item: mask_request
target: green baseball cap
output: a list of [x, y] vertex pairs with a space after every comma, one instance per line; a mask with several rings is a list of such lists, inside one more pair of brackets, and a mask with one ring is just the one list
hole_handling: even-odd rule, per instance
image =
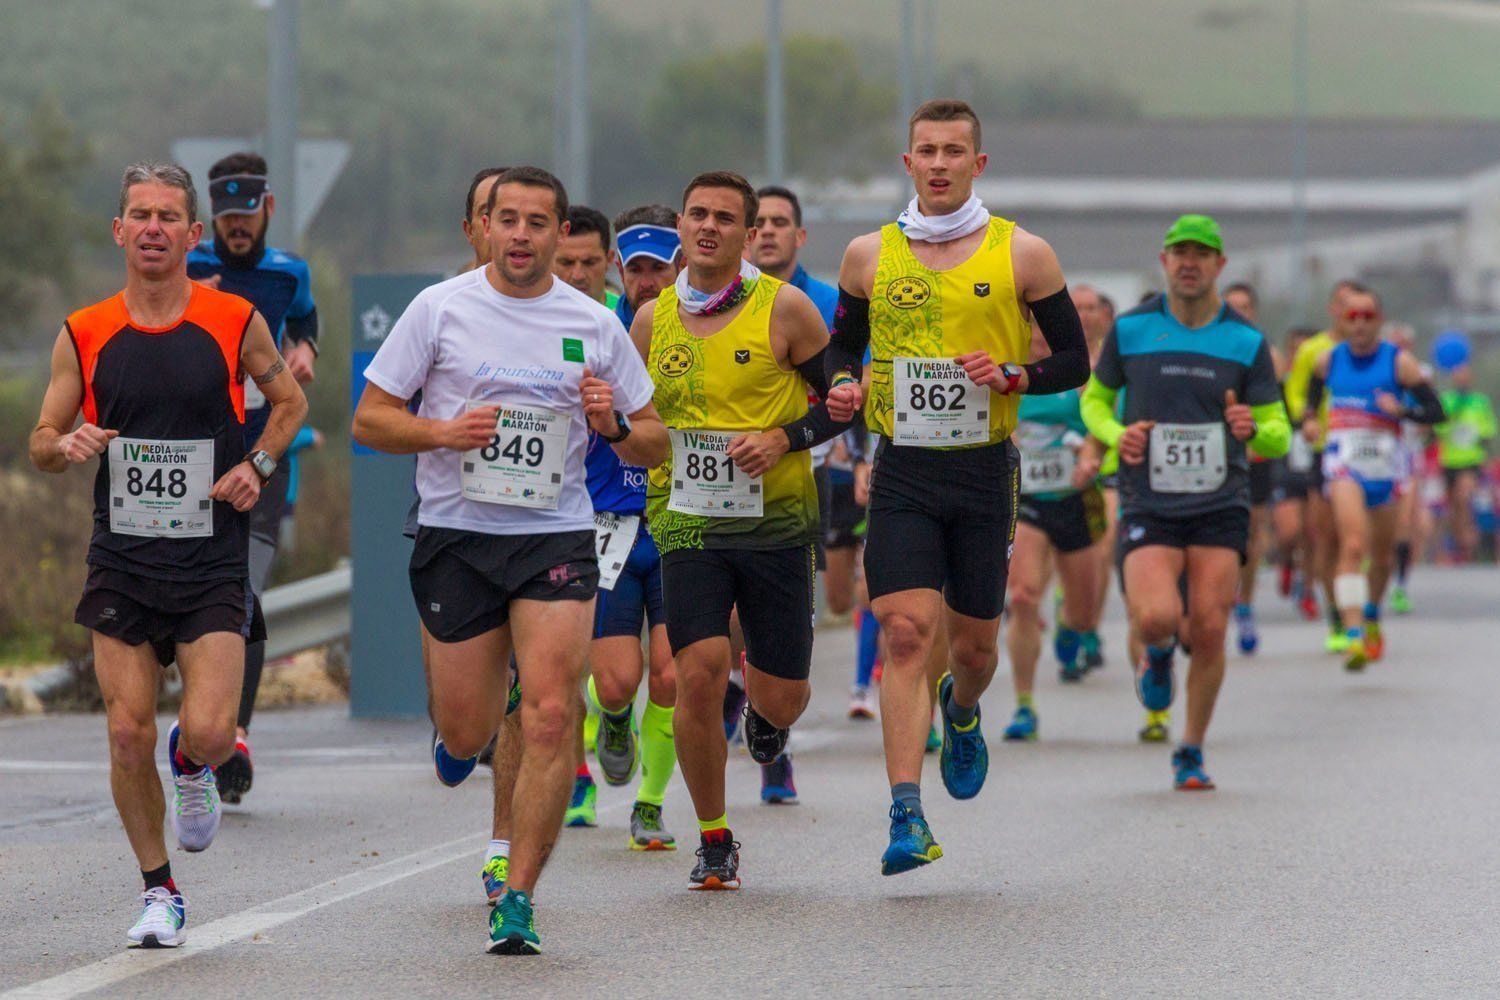
[[1211, 248], [1216, 251], [1223, 253], [1223, 241], [1218, 223], [1211, 217], [1199, 214], [1187, 214], [1178, 218], [1166, 233], [1163, 246], [1169, 248], [1175, 245], [1188, 242], [1195, 242]]

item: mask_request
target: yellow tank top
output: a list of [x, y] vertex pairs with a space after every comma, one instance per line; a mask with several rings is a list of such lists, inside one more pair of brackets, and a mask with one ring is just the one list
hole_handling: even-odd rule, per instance
[[[992, 216], [985, 239], [970, 258], [950, 269], [936, 272], [918, 261], [901, 229], [895, 223], [884, 225], [870, 306], [871, 346], [871, 389], [865, 412], [868, 425], [883, 436], [893, 436], [894, 392], [893, 359], [899, 357], [948, 359], [977, 350], [986, 350], [996, 361], [1023, 364], [1029, 360], [1030, 327], [1018, 306], [1010, 251], [1015, 222]], [[1016, 424], [1019, 396], [990, 393], [989, 445], [1007, 438]]]
[[[675, 289], [669, 286], [656, 301], [647, 366], [655, 386], [653, 403], [669, 430], [706, 430], [736, 432], [759, 432], [794, 421], [808, 412], [808, 390], [799, 372], [782, 370], [771, 348], [769, 332], [773, 301], [783, 282], [763, 274], [738, 314], [722, 329], [706, 338], [694, 335], [681, 323]], [[758, 517], [711, 517], [671, 510], [668, 506], [673, 478], [672, 457], [648, 473], [647, 510], [650, 531], [662, 553], [685, 548], [782, 548], [814, 542], [819, 521], [818, 501], [809, 451], [789, 452], [761, 479], [763, 514]]]

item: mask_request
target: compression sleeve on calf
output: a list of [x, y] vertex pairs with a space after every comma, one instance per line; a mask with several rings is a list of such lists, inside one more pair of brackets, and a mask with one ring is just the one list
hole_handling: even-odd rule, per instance
[[1119, 390], [1104, 385], [1095, 377], [1091, 377], [1081, 397], [1081, 414], [1085, 424], [1091, 434], [1108, 448], [1115, 448], [1126, 427], [1115, 417], [1115, 404]]
[[862, 376], [863, 360], [870, 341], [869, 300], [853, 295], [841, 287], [828, 349], [823, 354], [828, 384], [838, 372], [848, 372], [857, 382]]
[[1292, 430], [1284, 405], [1279, 399], [1270, 403], [1251, 406], [1251, 412], [1256, 424], [1256, 433], [1246, 442], [1260, 457], [1268, 459], [1280, 458], [1289, 451]]
[[830, 378], [827, 372], [827, 358], [830, 349], [826, 347], [797, 365], [796, 369], [818, 397], [818, 402], [812, 405], [804, 416], [780, 427], [786, 433], [792, 452], [805, 450], [830, 439], [849, 428], [849, 423], [837, 422], [829, 415], [826, 402]]
[[1431, 425], [1442, 423], [1446, 417], [1440, 398], [1430, 384], [1423, 382], [1406, 388], [1415, 405], [1409, 406], [1406, 418], [1420, 424]]
[[1025, 366], [1028, 377], [1027, 394], [1034, 395], [1059, 393], [1082, 385], [1089, 379], [1090, 367], [1087, 343], [1081, 322], [1068, 290], [1065, 286], [1057, 293], [1028, 304], [1052, 353], [1049, 357]]

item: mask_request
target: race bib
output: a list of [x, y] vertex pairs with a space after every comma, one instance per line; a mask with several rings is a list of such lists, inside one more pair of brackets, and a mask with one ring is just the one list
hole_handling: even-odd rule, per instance
[[[545, 409], [502, 406], [498, 415], [495, 435], [487, 445], [462, 454], [462, 496], [475, 501], [549, 510], [556, 510], [561, 495], [570, 421], [569, 415]], [[470, 400], [467, 409], [496, 404]]]
[[596, 528], [596, 554], [600, 573], [599, 588], [612, 591], [628, 559], [637, 536], [640, 520], [639, 515], [624, 515], [608, 512], [595, 512], [594, 521]]
[[990, 389], [969, 381], [963, 367], [943, 358], [898, 358], [893, 359], [895, 403], [893, 442], [899, 445], [935, 447], [987, 442], [989, 438]]
[[1224, 423], [1194, 424], [1171, 424], [1157, 423], [1150, 432], [1148, 456], [1150, 489], [1158, 493], [1211, 493], [1222, 487], [1228, 474]]
[[1396, 478], [1396, 452], [1397, 440], [1394, 434], [1370, 428], [1350, 428], [1330, 432], [1330, 442], [1337, 445], [1339, 457], [1345, 467], [1362, 479], [1376, 481], [1388, 481]]
[[726, 452], [729, 442], [740, 434], [734, 432], [674, 429], [669, 431], [672, 447], [672, 479], [668, 508], [677, 512], [712, 517], [758, 517], [763, 515], [762, 483], [736, 468]]
[[1287, 460], [1288, 469], [1293, 472], [1300, 473], [1310, 472], [1313, 466], [1313, 455], [1311, 446], [1303, 436], [1299, 428], [1294, 427], [1290, 442]]
[[1065, 438], [1068, 427], [1059, 425], [1028, 422], [1019, 423], [1012, 435], [1012, 440], [1017, 446], [1021, 463], [1021, 495], [1028, 495], [1069, 491], [1073, 489], [1072, 479], [1077, 460], [1076, 454]]
[[1471, 449], [1479, 444], [1480, 436], [1477, 427], [1470, 423], [1458, 423], [1453, 425], [1448, 435], [1450, 446], [1459, 449]]
[[209, 537], [213, 535], [212, 501], [209, 495], [214, 483], [214, 444], [212, 440], [162, 441], [117, 437], [109, 441], [109, 520], [111, 533], [144, 537], [175, 538]]

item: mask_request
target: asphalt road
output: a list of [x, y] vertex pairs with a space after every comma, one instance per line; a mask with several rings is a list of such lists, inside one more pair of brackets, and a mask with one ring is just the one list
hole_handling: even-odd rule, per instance
[[[996, 739], [1011, 706], [1004, 678], [984, 702], [992, 751], [989, 784], [974, 802], [948, 800], [929, 757], [926, 810], [947, 856], [929, 868], [887, 880], [877, 873], [888, 823], [877, 725], [843, 718], [853, 637], [847, 629], [819, 633], [813, 704], [794, 741], [800, 806], [761, 807], [757, 769], [741, 753], [730, 761], [730, 820], [742, 844], [742, 892], [699, 895], [685, 890], [692, 853], [638, 855], [624, 849], [629, 791], [601, 788], [600, 829], [566, 832], [536, 895], [544, 956], [508, 959], [484, 954], [487, 914], [477, 877], [489, 820], [487, 771], [453, 791], [438, 786], [426, 761], [426, 724], [353, 722], [340, 709], [267, 713], [256, 720], [257, 785], [242, 807], [229, 807], [217, 843], [203, 855], [171, 854], [190, 907], [186, 945], [174, 951], [126, 952], [123, 935], [136, 915], [137, 872], [108, 797], [103, 718], [77, 716], [0, 720], [0, 995], [75, 996], [580, 996], [647, 997], [771, 995], [1132, 997], [1145, 996], [1500, 996], [1499, 796], [1500, 570], [1418, 570], [1415, 615], [1391, 621], [1387, 660], [1354, 677], [1319, 651], [1321, 635], [1272, 594], [1263, 598], [1263, 650], [1253, 658], [1234, 656], [1206, 753], [1217, 792], [1173, 793], [1166, 747], [1136, 743], [1140, 714], [1129, 685], [1118, 605], [1111, 609], [1105, 670], [1065, 690], [1045, 667], [1038, 696], [1042, 741], [1008, 746]], [[667, 823], [691, 845], [692, 815], [679, 783], [667, 799]]]

